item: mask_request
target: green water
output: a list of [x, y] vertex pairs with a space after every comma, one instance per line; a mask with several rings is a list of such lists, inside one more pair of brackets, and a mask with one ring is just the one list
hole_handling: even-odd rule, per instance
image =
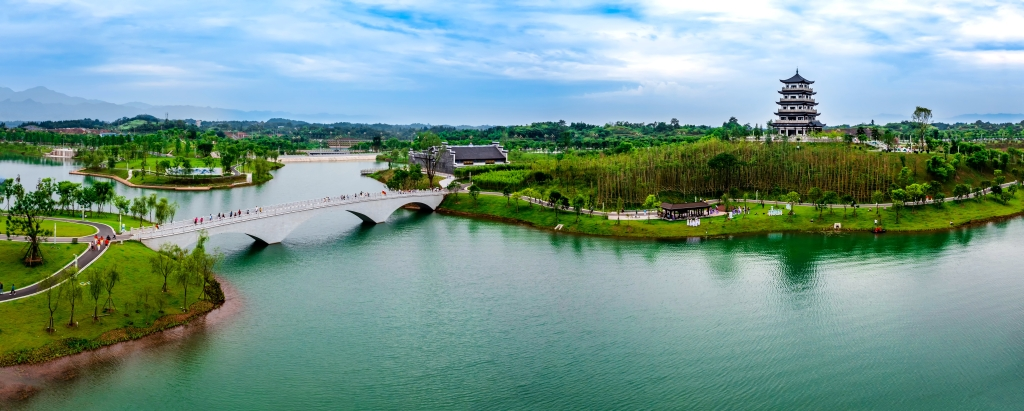
[[[708, 241], [645, 242], [556, 235], [516, 226], [400, 211], [387, 224], [363, 228], [354, 216], [339, 213], [305, 225], [281, 245], [256, 248], [246, 236], [224, 235], [212, 240], [227, 256], [221, 274], [241, 294], [242, 310], [230, 320], [185, 339], [83, 371], [75, 380], [48, 387], [19, 407], [50, 410], [173, 409], [406, 409], [410, 408], [547, 409], [1020, 409], [1024, 403], [1024, 271], [1020, 267], [1024, 222], [1018, 219], [968, 230], [918, 235], [772, 235]], [[179, 202], [189, 201], [184, 216], [218, 204], [233, 208], [250, 201], [265, 204], [374, 188], [378, 184], [355, 176], [366, 164], [293, 164], [279, 171], [277, 180], [263, 187], [230, 192], [174, 194]], [[0, 162], [0, 174], [42, 175], [60, 167]]]

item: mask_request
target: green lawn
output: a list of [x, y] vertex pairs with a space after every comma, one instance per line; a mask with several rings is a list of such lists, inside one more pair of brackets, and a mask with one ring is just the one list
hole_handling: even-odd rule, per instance
[[810, 207], [797, 207], [795, 216], [767, 216], [766, 212], [771, 206], [763, 207], [750, 203], [752, 214], [742, 216], [730, 221], [723, 217], [703, 219], [701, 227], [688, 227], [684, 221], [670, 222], [658, 220], [646, 221], [623, 221], [619, 223], [604, 216], [593, 216], [581, 215], [578, 223], [573, 212], [560, 212], [557, 221], [553, 210], [521, 201], [518, 213], [512, 199], [512, 205], [506, 205], [506, 197], [491, 195], [480, 195], [476, 203], [468, 194], [462, 193], [456, 197], [449, 195], [442, 204], [441, 209], [513, 220], [544, 228], [552, 228], [559, 224], [564, 224], [563, 231], [598, 235], [653, 238], [677, 238], [694, 236], [793, 231], [818, 231], [831, 230], [834, 223], [841, 223], [844, 230], [868, 231], [873, 229], [875, 218], [889, 231], [915, 231], [948, 228], [951, 220], [956, 226], [995, 217], [1010, 215], [1023, 212], [1020, 194], [1005, 205], [1001, 204], [990, 198], [979, 201], [972, 200], [959, 204], [950, 203], [905, 209], [901, 212], [899, 225], [895, 221], [895, 214], [890, 210], [881, 210], [878, 217], [870, 206], [861, 207], [855, 217], [850, 210], [844, 215], [843, 209], [835, 209], [831, 214], [826, 210], [819, 218], [819, 212]]
[[[100, 317], [98, 322], [93, 321], [94, 302], [88, 295], [88, 290], [84, 290], [84, 299], [75, 307], [75, 319], [79, 323], [77, 327], [67, 327], [70, 314], [69, 306], [66, 301], [62, 302], [55, 314], [56, 331], [51, 334], [44, 331], [48, 323], [47, 301], [44, 294], [0, 304], [0, 318], [4, 319], [0, 324], [0, 358], [7, 360], [4, 356], [15, 351], [37, 348], [70, 337], [92, 340], [99, 338], [103, 333], [130, 325], [147, 326], [162, 315], [159, 311], [163, 310], [170, 314], [180, 313], [182, 291], [180, 287], [170, 286], [168, 294], [160, 292], [163, 278], [151, 272], [149, 260], [156, 253], [137, 242], [127, 242], [121, 245], [114, 245], [97, 261], [79, 275], [77, 282], [86, 282], [90, 271], [106, 272], [109, 267], [115, 266], [122, 272], [121, 281], [115, 286], [113, 296], [118, 312]], [[148, 317], [144, 311], [136, 314], [134, 305], [142, 290], [148, 290], [151, 308]], [[199, 294], [198, 286], [189, 289], [189, 299], [193, 304]], [[100, 299], [101, 308], [106, 295]], [[132, 305], [125, 310], [125, 303]]]
[[84, 252], [87, 246], [83, 244], [42, 244], [41, 249], [43, 253], [44, 263], [30, 268], [23, 264], [22, 259], [26, 251], [27, 243], [23, 242], [9, 241], [0, 241], [0, 283], [2, 281], [8, 293], [12, 284], [19, 288], [30, 285], [54, 273], [73, 259], [74, 255]]
[[[87, 212], [85, 221], [100, 223], [108, 225], [116, 230], [119, 226], [117, 213], [95, 212]], [[121, 221], [125, 224], [126, 228], [136, 228], [140, 227], [140, 222], [133, 216], [127, 215], [123, 215]], [[72, 220], [81, 220], [81, 216], [80, 212], [71, 212], [69, 213], [59, 213], [56, 217]], [[145, 216], [141, 225], [152, 225], [152, 223], [147, 221]]]
[[[55, 221], [43, 222], [43, 228], [53, 231], [54, 229], [54, 224], [56, 224], [56, 234], [60, 237], [81, 237], [94, 234], [98, 231], [95, 228], [87, 225], [53, 220]], [[7, 233], [6, 218], [0, 218], [0, 233]]]

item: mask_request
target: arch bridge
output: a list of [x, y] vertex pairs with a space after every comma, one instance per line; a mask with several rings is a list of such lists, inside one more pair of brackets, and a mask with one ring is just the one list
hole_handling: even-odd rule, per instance
[[131, 238], [140, 241], [151, 249], [158, 249], [161, 245], [170, 243], [183, 247], [196, 243], [203, 230], [210, 236], [226, 233], [240, 233], [245, 234], [262, 243], [271, 244], [279, 243], [301, 224], [323, 212], [336, 211], [346, 211], [355, 215], [367, 223], [375, 224], [385, 222], [390, 215], [399, 208], [409, 205], [416, 205], [422, 210], [432, 211], [440, 205], [444, 197], [443, 191], [418, 191], [329, 197], [300, 201], [265, 207], [254, 207], [243, 211], [241, 215], [233, 217], [218, 218], [198, 224], [191, 220], [182, 220], [163, 225], [129, 230]]

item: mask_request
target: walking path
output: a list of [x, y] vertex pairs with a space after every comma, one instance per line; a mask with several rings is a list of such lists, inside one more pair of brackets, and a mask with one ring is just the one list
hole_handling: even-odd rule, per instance
[[[582, 209], [581, 214], [600, 215], [604, 215], [611, 219], [634, 220], [661, 219], [655, 214], [651, 214], [649, 217], [643, 214], [643, 210], [630, 210], [623, 213], [607, 212], [586, 209]], [[775, 205], [785, 205], [789, 203], [779, 201], [763, 200], [734, 199], [733, 202], [754, 203], [759, 203]], [[549, 208], [554, 208], [550, 202], [530, 197], [523, 196], [521, 199], [530, 203]], [[904, 205], [910, 207], [937, 203], [937, 200], [927, 200], [919, 202], [908, 202]], [[824, 207], [828, 208], [838, 209], [850, 206], [842, 204], [830, 204]], [[879, 207], [892, 207], [892, 203], [864, 204]], [[1000, 185], [1004, 189], [1017, 184], [1017, 180]], [[978, 195], [984, 196], [992, 192], [990, 187], [981, 191]], [[710, 200], [704, 200], [709, 204], [717, 204], [721, 201], [715, 198]], [[798, 206], [815, 207], [814, 203], [797, 203]], [[503, 196], [503, 193], [493, 192], [480, 192], [483, 194]], [[943, 199], [944, 202], [957, 201], [956, 197], [948, 197]], [[968, 199], [976, 197], [975, 193], [971, 193], [962, 199]], [[724, 213], [704, 217], [713, 217], [727, 215]], [[563, 207], [562, 210], [572, 212], [571, 208]], [[462, 189], [461, 192], [467, 192], [468, 190]]]
[[[30, 296], [46, 290], [39, 287], [42, 280], [34, 284], [19, 289], [15, 283], [16, 289], [16, 295], [10, 295], [9, 288], [0, 295], [0, 303]], [[105, 252], [107, 247], [104, 247], [98, 250], [88, 249], [81, 255], [77, 259], [78, 264], [77, 266], [80, 271], [84, 269], [97, 259]], [[104, 238], [108, 236], [113, 239], [115, 235], [113, 228], [104, 224], [85, 221], [81, 221], [65, 219], [54, 219], [65, 221], [89, 225], [99, 229], [97, 235]], [[59, 277], [64, 275], [64, 270], [76, 261], [72, 261], [49, 277]], [[93, 240], [93, 235], [78, 238], [79, 243], [87, 244]], [[57, 238], [57, 243], [70, 243], [72, 238]], [[122, 241], [130, 237], [126, 235], [117, 240]], [[19, 241], [23, 242], [26, 240], [12, 238], [13, 241]], [[40, 243], [40, 247], [44, 247], [46, 243]]]

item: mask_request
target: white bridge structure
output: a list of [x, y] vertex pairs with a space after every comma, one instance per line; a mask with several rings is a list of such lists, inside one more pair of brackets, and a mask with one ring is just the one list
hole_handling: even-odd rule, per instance
[[244, 210], [237, 216], [210, 219], [208, 214], [202, 223], [196, 223], [190, 219], [152, 227], [133, 229], [128, 232], [132, 238], [155, 250], [164, 244], [174, 244], [183, 248], [196, 243], [201, 232], [205, 231], [210, 237], [225, 233], [241, 233], [267, 244], [279, 243], [301, 224], [323, 212], [346, 211], [355, 215], [367, 223], [375, 224], [385, 222], [394, 211], [410, 204], [418, 206], [421, 210], [432, 211], [440, 205], [444, 197], [444, 191], [419, 190], [400, 192], [326, 197], [263, 207], [255, 207]]

